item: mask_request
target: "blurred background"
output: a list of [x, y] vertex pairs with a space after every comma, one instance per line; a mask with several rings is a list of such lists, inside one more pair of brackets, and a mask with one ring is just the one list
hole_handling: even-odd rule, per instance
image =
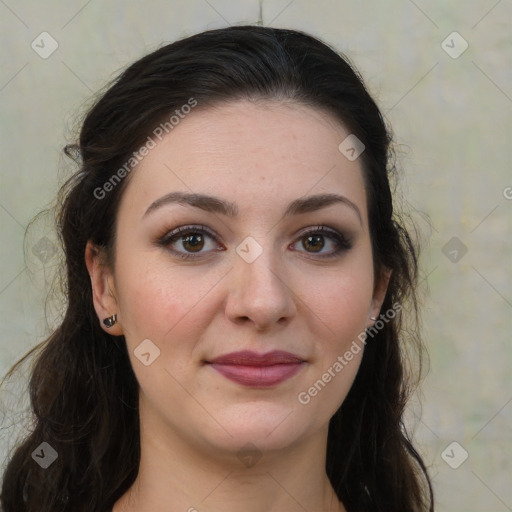
[[[54, 199], [58, 186], [71, 171], [60, 154], [63, 145], [73, 140], [73, 132], [94, 95], [125, 66], [161, 45], [203, 30], [259, 22], [266, 26], [300, 29], [315, 35], [348, 55], [360, 71], [395, 134], [403, 206], [411, 212], [423, 235], [422, 282], [428, 292], [423, 299], [423, 334], [430, 356], [430, 369], [410, 407], [407, 422], [433, 477], [439, 512], [512, 512], [512, 164], [512, 4], [511, 0], [467, 2], [440, 0], [337, 1], [311, 0], [182, 0], [124, 1], [86, 0], [52, 1], [0, 0], [0, 219], [2, 246], [0, 253], [0, 320], [3, 334], [0, 340], [0, 377], [29, 349], [44, 339], [59, 316], [59, 300], [44, 304], [59, 258], [51, 216], [40, 215], [24, 236], [29, 222]], [[26, 382], [6, 385], [0, 396], [0, 468], [22, 429]]]

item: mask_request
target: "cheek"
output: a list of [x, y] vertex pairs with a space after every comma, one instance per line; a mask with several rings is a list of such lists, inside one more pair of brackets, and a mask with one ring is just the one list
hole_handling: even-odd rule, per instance
[[315, 354], [316, 363], [310, 381], [313, 386], [310, 397], [321, 391], [325, 401], [322, 406], [326, 409], [326, 414], [333, 414], [347, 395], [359, 368], [364, 351], [364, 335], [373, 293], [373, 266], [370, 258], [360, 254], [347, 261], [347, 264], [331, 274], [329, 278], [322, 279], [321, 288], [316, 288], [316, 298], [313, 302], [316, 314], [321, 321], [322, 332], [318, 331]]
[[185, 314], [186, 306], [186, 296], [177, 297], [176, 286], [170, 287], [166, 282], [162, 280], [160, 275], [152, 271], [139, 269], [130, 273], [119, 272], [119, 279], [122, 284], [120, 288], [120, 308], [122, 312], [123, 326], [130, 338], [141, 337], [157, 340], [160, 336], [165, 326], [169, 329]]
[[321, 320], [322, 328], [317, 332], [313, 365], [307, 379], [307, 384], [297, 396], [299, 403], [313, 408], [319, 418], [330, 418], [342, 404], [350, 390], [359, 369], [364, 351], [364, 336], [372, 293], [373, 276], [348, 272], [339, 274], [336, 278], [325, 282], [324, 293], [321, 293], [315, 307], [315, 312]]
[[347, 338], [344, 334], [348, 335], [365, 328], [373, 294], [373, 267], [354, 260], [354, 264], [341, 268], [335, 273], [325, 275], [318, 283], [310, 283], [312, 289], [316, 290], [312, 303], [319, 317], [337, 338], [338, 340]]
[[[198, 336], [208, 322], [208, 317], [204, 314], [204, 307], [209, 301], [209, 295], [223, 275], [213, 271], [200, 274], [192, 267], [179, 266], [171, 263], [164, 257], [156, 257], [150, 254], [142, 253], [120, 261], [116, 268], [117, 286], [123, 327], [128, 344], [133, 350], [142, 340], [147, 338], [153, 341], [163, 351], [192, 351], [194, 335]], [[172, 339], [180, 339], [179, 345], [172, 343]]]
[[123, 328], [129, 346], [134, 347], [144, 339], [149, 338], [160, 347], [160, 338], [165, 329], [169, 330], [185, 313], [187, 309], [187, 292], [188, 288], [179, 282], [179, 274], [175, 273], [174, 278], [171, 283], [169, 272], [163, 272], [161, 264], [145, 252], [118, 251], [125, 256], [118, 258], [116, 265], [116, 283]]
[[[198, 314], [207, 296], [207, 290], [213, 286], [196, 279], [193, 285], [186, 272], [179, 271], [177, 267], [170, 271], [168, 263], [165, 270], [159, 260], [146, 258], [142, 261], [137, 261], [133, 258], [119, 265], [116, 273], [119, 283], [119, 300], [123, 329], [131, 363], [137, 379], [147, 399], [154, 400], [154, 406], [158, 409], [158, 401], [168, 393], [176, 397], [180, 390], [176, 381], [186, 381], [190, 366], [193, 362], [193, 350], [204, 329], [205, 316]], [[140, 356], [146, 352], [150, 353], [150, 364], [146, 366]], [[138, 347], [147, 347], [143, 351]], [[143, 340], [150, 340], [151, 344]]]

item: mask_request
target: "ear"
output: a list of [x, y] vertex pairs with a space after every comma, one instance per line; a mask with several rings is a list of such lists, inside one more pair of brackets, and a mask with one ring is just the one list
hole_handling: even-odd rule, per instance
[[374, 290], [368, 316], [370, 324], [371, 326], [375, 321], [370, 317], [378, 318], [384, 300], [386, 295], [392, 270], [386, 267], [384, 267], [377, 279], [374, 286]]
[[[103, 249], [88, 241], [86, 246], [85, 255], [85, 261], [91, 280], [92, 291], [94, 307], [97, 314], [100, 325], [105, 331], [112, 335], [118, 336], [123, 334], [115, 287], [114, 280], [111, 270], [106, 264], [105, 254]], [[115, 314], [117, 315], [117, 321], [111, 328], [107, 328], [102, 320]]]

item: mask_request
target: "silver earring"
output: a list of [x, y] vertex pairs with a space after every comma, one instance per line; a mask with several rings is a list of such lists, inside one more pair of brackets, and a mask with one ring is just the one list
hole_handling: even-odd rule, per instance
[[103, 319], [103, 324], [108, 328], [110, 328], [116, 323], [117, 319], [117, 315], [115, 314], [110, 317]]
[[375, 317], [370, 317], [370, 318], [372, 321], [376, 321], [378, 319]]

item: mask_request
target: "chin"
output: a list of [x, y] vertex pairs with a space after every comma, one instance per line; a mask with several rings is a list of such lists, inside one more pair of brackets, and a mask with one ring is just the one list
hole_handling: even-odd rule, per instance
[[234, 449], [238, 450], [250, 443], [262, 451], [280, 450], [285, 448], [305, 435], [310, 429], [314, 430], [308, 419], [299, 417], [299, 410], [289, 407], [285, 407], [281, 404], [258, 404], [254, 402], [237, 405], [228, 412], [218, 416], [219, 423], [224, 426], [229, 433], [222, 431], [223, 435], [219, 438], [210, 440], [219, 447], [230, 451]]

